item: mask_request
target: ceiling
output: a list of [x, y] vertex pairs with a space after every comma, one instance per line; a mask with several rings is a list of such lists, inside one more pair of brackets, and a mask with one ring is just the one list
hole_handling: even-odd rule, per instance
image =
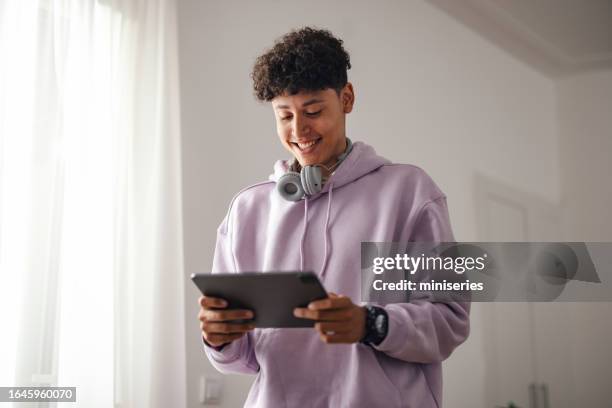
[[548, 76], [556, 77], [599, 69], [612, 69], [612, 0], [427, 0], [432, 4], [439, 8], [513, 55]]

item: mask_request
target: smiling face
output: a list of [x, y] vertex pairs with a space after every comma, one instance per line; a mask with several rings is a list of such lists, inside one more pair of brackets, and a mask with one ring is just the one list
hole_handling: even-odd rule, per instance
[[354, 100], [354, 92], [351, 84], [347, 83], [339, 94], [333, 89], [329, 88], [318, 91], [300, 92], [294, 95], [282, 94], [271, 100], [275, 116], [278, 135], [282, 144], [297, 159], [301, 166], [323, 164], [328, 167], [334, 164], [338, 156], [342, 154], [346, 147], [345, 115], [352, 111]]

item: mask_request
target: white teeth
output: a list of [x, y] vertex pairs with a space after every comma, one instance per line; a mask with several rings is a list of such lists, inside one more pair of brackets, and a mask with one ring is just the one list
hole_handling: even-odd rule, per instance
[[314, 145], [317, 141], [315, 140], [312, 141], [307, 143], [297, 143], [300, 149], [306, 149]]

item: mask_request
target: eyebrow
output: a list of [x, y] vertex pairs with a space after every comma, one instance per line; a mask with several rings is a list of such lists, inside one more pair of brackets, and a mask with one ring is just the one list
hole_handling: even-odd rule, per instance
[[[306, 107], [310, 105], [323, 102], [323, 100], [321, 99], [313, 98], [315, 99], [311, 99], [302, 104], [302, 107]], [[291, 108], [287, 105], [279, 105], [275, 108], [280, 109], [288, 109]]]

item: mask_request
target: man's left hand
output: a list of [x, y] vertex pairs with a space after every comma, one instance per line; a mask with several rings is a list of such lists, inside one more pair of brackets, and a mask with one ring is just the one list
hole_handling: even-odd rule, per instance
[[334, 294], [330, 293], [328, 298], [323, 299], [311, 302], [307, 308], [294, 308], [294, 317], [309, 319], [316, 321], [315, 328], [319, 333], [322, 340], [327, 343], [353, 343], [358, 342], [365, 336], [365, 325], [366, 313], [365, 308], [354, 304], [349, 297]]

